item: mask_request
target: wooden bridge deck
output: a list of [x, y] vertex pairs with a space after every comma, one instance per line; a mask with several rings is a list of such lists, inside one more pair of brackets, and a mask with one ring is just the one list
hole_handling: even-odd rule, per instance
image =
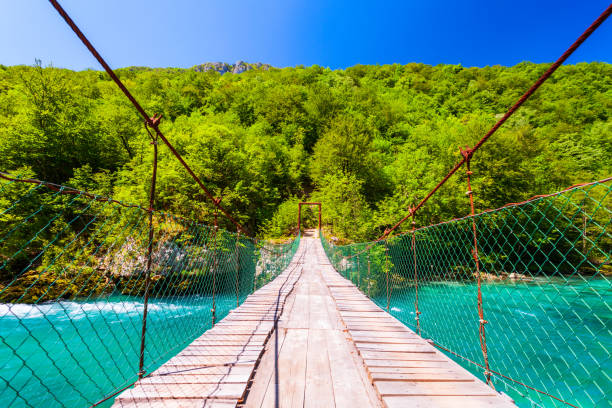
[[305, 237], [292, 263], [279, 277], [252, 295], [238, 308], [151, 375], [117, 397], [114, 407], [257, 407], [513, 407], [513, 403], [483, 383], [373, 303], [350, 282], [334, 271], [317, 239]]

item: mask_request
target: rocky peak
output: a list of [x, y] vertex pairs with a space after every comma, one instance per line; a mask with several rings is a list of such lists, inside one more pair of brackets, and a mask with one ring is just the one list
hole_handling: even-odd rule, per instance
[[268, 64], [263, 64], [259, 62], [253, 64], [242, 61], [238, 61], [234, 64], [231, 64], [223, 62], [209, 62], [202, 64], [194, 66], [192, 69], [198, 72], [216, 71], [222, 74], [229, 72], [234, 74], [238, 74], [254, 69], [260, 69], [267, 70], [272, 67]]

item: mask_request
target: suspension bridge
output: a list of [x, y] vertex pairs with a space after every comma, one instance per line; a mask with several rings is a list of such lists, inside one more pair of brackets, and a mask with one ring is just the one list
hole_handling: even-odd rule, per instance
[[149, 376], [137, 382], [133, 388], [120, 394], [115, 401], [114, 407], [153, 406], [220, 406], [272, 407], [276, 406], [373, 407], [384, 405], [390, 407], [421, 406], [452, 406], [458, 404], [474, 407], [484, 406], [507, 407], [514, 406], [509, 398], [496, 392], [381, 309], [359, 291], [354, 284], [341, 276], [332, 268], [319, 240], [305, 236], [290, 266], [273, 281], [250, 296], [224, 319]]
[[[301, 233], [301, 214], [296, 238], [283, 243], [257, 241], [216, 199], [159, 129], [160, 115], [149, 116], [56, 0], [50, 2], [141, 114], [153, 146], [153, 163], [148, 208], [41, 180], [0, 172], [0, 367], [0, 401], [3, 406], [96, 407], [291, 407], [298, 406], [351, 407], [415, 407], [606, 406], [612, 389], [612, 333], [610, 308], [611, 204], [612, 178], [582, 184], [496, 209], [477, 212], [473, 201], [471, 158], [496, 131], [612, 13], [611, 5], [472, 148], [460, 149], [460, 162], [418, 203], [376, 241], [337, 246], [322, 226], [321, 203], [300, 203], [319, 207], [319, 228]], [[158, 143], [164, 143], [216, 208], [213, 226], [154, 209]], [[434, 225], [417, 227], [417, 213], [459, 169], [465, 168], [467, 216]], [[236, 233], [218, 227], [217, 213], [235, 225]]]

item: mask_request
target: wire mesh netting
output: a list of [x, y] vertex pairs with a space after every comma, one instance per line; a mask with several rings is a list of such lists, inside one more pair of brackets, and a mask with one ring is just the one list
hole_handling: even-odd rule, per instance
[[[251, 293], [275, 277], [287, 267], [299, 244], [299, 237], [286, 244], [259, 243], [249, 238], [159, 211], [152, 212], [151, 223], [146, 209], [53, 184], [29, 180], [1, 180], [0, 185], [0, 377], [0, 406], [60, 407], [90, 406], [138, 380], [145, 304], [147, 309], [143, 371], [151, 372], [176, 354], [213, 325], [213, 313], [217, 322]], [[150, 225], [153, 239], [149, 241]]]
[[[418, 322], [421, 335], [428, 338], [466, 368], [483, 378], [485, 364], [479, 339], [478, 280], [480, 274], [487, 352], [494, 387], [512, 396], [519, 406], [562, 406], [565, 402], [578, 407], [605, 406], [612, 391], [612, 363], [610, 353], [612, 346], [611, 275], [610, 253], [612, 248], [611, 219], [611, 180], [607, 180], [574, 187], [562, 192], [468, 217], [417, 229], [382, 241], [341, 246], [336, 246], [323, 236], [321, 241], [334, 267], [383, 308], [416, 331]], [[479, 249], [474, 257], [474, 225]]]

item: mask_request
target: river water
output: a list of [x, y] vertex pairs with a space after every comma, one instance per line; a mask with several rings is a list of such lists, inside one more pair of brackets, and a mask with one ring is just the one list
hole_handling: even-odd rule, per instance
[[[36, 305], [18, 304], [14, 305], [0, 304], [0, 407], [88, 407], [103, 397], [135, 381], [137, 377], [142, 321], [143, 304], [141, 298], [113, 297], [93, 302], [64, 302]], [[149, 372], [158, 367], [211, 327], [212, 298], [204, 296], [178, 300], [150, 300], [146, 342], [145, 365]], [[217, 319], [223, 318], [235, 305], [235, 296], [216, 296]], [[100, 406], [105, 407], [112, 405], [112, 400]]]
[[[491, 369], [558, 397], [580, 407], [609, 407], [612, 393], [612, 310], [612, 284], [606, 278], [587, 280], [579, 278], [567, 281], [560, 279], [527, 282], [483, 284], [482, 288], [488, 355]], [[477, 287], [474, 283], [439, 282], [419, 286], [419, 305], [422, 336], [478, 363], [484, 362], [478, 336]], [[568, 406], [514, 383], [494, 378], [496, 388], [509, 394], [519, 406]], [[396, 290], [390, 298], [390, 313], [413, 329], [415, 325], [414, 289]], [[483, 369], [449, 354], [456, 361], [482, 379]], [[386, 308], [386, 296], [374, 300], [381, 308]]]
[[[0, 407], [26, 406], [41, 407], [85, 407], [134, 381], [137, 373], [143, 305], [140, 298], [114, 297], [94, 302], [65, 302], [37, 305], [0, 305], [0, 373]], [[610, 308], [611, 284], [606, 279], [588, 281], [578, 280], [556, 284], [549, 282], [487, 284], [482, 287], [489, 359], [492, 369], [582, 407], [610, 406], [606, 395], [612, 395], [612, 361], [610, 357], [612, 346], [612, 312]], [[423, 336], [477, 362], [482, 362], [482, 353], [478, 339], [478, 321], [475, 284], [447, 283], [421, 284], [419, 291], [420, 318]], [[148, 320], [146, 366], [150, 372], [176, 354], [211, 326], [211, 297], [193, 297], [186, 300], [151, 300]], [[395, 290], [390, 299], [390, 312], [409, 326], [414, 327], [414, 290]], [[558, 406], [563, 404], [495, 378], [496, 388], [510, 394], [522, 408], [533, 406], [532, 400], [543, 406]], [[217, 318], [222, 319], [235, 304], [233, 296], [217, 297]], [[482, 378], [482, 369], [453, 356], [458, 362]], [[376, 302], [385, 309], [387, 298], [377, 298]]]

